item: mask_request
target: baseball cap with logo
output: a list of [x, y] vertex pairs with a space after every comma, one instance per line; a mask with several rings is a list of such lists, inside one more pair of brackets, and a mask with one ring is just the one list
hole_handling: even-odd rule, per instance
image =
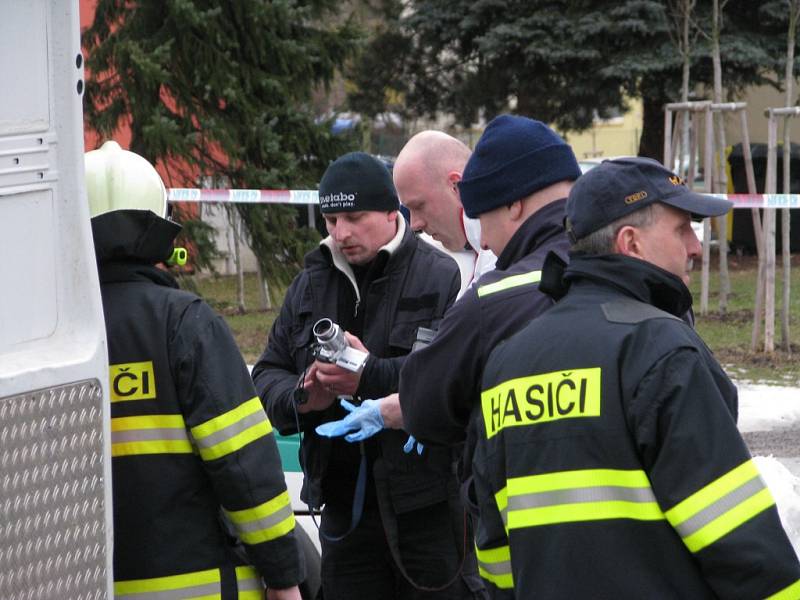
[[627, 157], [605, 161], [583, 175], [576, 181], [568, 197], [566, 208], [568, 233], [573, 242], [582, 238], [627, 215], [656, 202], [662, 203], [690, 213], [696, 218], [719, 216], [728, 212], [733, 205], [730, 201], [691, 191], [682, 179], [656, 161], [648, 158], [638, 157]]

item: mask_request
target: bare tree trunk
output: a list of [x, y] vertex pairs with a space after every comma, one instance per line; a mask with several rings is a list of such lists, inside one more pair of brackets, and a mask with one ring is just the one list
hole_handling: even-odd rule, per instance
[[[790, 209], [782, 209], [782, 255], [783, 277], [783, 291], [781, 315], [781, 338], [784, 351], [789, 352], [791, 347], [789, 318], [790, 314], [791, 258], [791, 242]], [[800, 0], [789, 0], [789, 27], [787, 39], [787, 59], [785, 71], [786, 107], [794, 106], [794, 92], [793, 88], [794, 78], [793, 72], [795, 48], [795, 39], [798, 21], [800, 14]], [[790, 171], [791, 160], [790, 117], [786, 116], [784, 120], [783, 165], [783, 193], [787, 194], [791, 192], [790, 184], [791, 180]]]
[[[758, 265], [754, 306], [754, 315], [750, 351], [755, 352], [759, 343], [764, 309], [764, 285], [765, 263], [764, 233], [759, 209], [755, 208], [751, 210], [758, 261]], [[753, 166], [746, 112], [741, 110], [740, 116], [741, 120], [742, 143], [748, 194], [756, 194], [757, 190]]]
[[[709, 103], [704, 112], [704, 122], [705, 128], [703, 161], [705, 174], [704, 175], [704, 192], [709, 193], [713, 192], [714, 166], [714, 146], [713, 113]], [[708, 308], [709, 274], [710, 267], [711, 221], [707, 217], [704, 222], [703, 268], [701, 287], [703, 293], [705, 297], [701, 299], [701, 313], [705, 314]], [[697, 136], [699, 139], [699, 130]], [[705, 310], [702, 309], [705, 304]]]
[[262, 310], [272, 310], [272, 304], [269, 292], [268, 283], [264, 277], [261, 268], [260, 263], [256, 260], [257, 272], [257, 278]]
[[671, 160], [673, 153], [674, 135], [670, 135], [672, 128], [672, 112], [665, 107], [664, 114], [664, 142], [663, 163], [665, 167], [670, 168]]
[[[775, 306], [775, 233], [776, 209], [764, 209], [764, 234], [766, 261], [765, 284], [765, 312], [764, 351], [771, 354], [774, 350]], [[773, 195], [776, 191], [776, 161], [777, 127], [776, 117], [770, 112], [768, 126], [768, 149], [765, 193]]]
[[[727, 313], [728, 299], [730, 291], [730, 281], [728, 269], [728, 247], [727, 232], [728, 214], [716, 219], [718, 234], [719, 268], [719, 309], [721, 313]], [[714, 81], [714, 102], [720, 105], [723, 101], [721, 59], [719, 42], [722, 25], [722, 18], [720, 6], [720, 0], [714, 0], [712, 34], [712, 46]], [[720, 112], [718, 116], [717, 128], [718, 146], [717, 159], [716, 163], [719, 175], [716, 179], [717, 184], [713, 191], [720, 193], [727, 193], [727, 174], [725, 166], [726, 156], [726, 141], [724, 113]]]
[[[679, 48], [681, 52], [683, 65], [682, 70], [681, 102], [689, 102], [690, 68], [691, 68], [690, 55], [690, 20], [691, 12], [695, 4], [695, 0], [682, 0], [679, 9], [681, 13], [682, 22], [681, 41]], [[688, 113], [686, 118], [683, 123], [681, 151], [678, 157], [678, 167], [679, 175], [683, 175], [684, 161], [684, 153], [689, 146], [690, 132]], [[686, 178], [691, 189], [693, 183], [694, 175], [694, 171], [687, 171]], [[672, 164], [667, 167], [673, 169]], [[693, 163], [690, 158], [690, 165]]]
[[663, 155], [664, 137], [666, 134], [663, 130], [663, 115], [664, 105], [670, 100], [665, 93], [657, 97], [649, 97], [643, 99], [643, 121], [642, 134], [639, 141], [638, 155], [651, 158], [657, 160]]
[[241, 221], [236, 211], [230, 211], [229, 216], [233, 218], [234, 244], [234, 258], [237, 275], [237, 301], [238, 305], [237, 309], [240, 314], [244, 314], [246, 310], [244, 283], [244, 274], [241, 256], [241, 234], [242, 226]]

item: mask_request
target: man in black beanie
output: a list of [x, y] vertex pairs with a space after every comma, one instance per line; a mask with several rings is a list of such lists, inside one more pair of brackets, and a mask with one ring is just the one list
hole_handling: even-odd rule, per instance
[[[443, 445], [465, 444], [461, 474], [465, 502], [476, 511], [470, 488], [471, 462], [476, 436], [473, 429], [480, 403], [480, 387], [484, 366], [492, 349], [501, 341], [517, 331], [552, 305], [552, 300], [537, 289], [545, 256], [552, 251], [565, 258], [569, 245], [563, 228], [564, 206], [573, 181], [581, 175], [571, 148], [544, 123], [520, 116], [502, 115], [491, 121], [480, 138], [459, 182], [460, 198], [467, 216], [481, 220], [481, 245], [497, 254], [496, 269], [485, 274], [448, 312], [431, 344], [410, 356], [401, 371], [400, 397], [405, 429], [423, 443]], [[509, 583], [502, 575], [503, 553], [482, 553], [478, 550], [480, 573], [497, 596], [502, 596]]]
[[[325, 172], [319, 188], [320, 206], [329, 234], [305, 259], [305, 267], [289, 287], [280, 313], [272, 327], [266, 349], [252, 371], [256, 387], [274, 426], [283, 434], [303, 431], [301, 458], [305, 476], [302, 497], [313, 508], [322, 510], [321, 528], [323, 593], [326, 600], [365, 598], [409, 599], [478, 597], [482, 586], [475, 568], [459, 571], [464, 553], [463, 508], [459, 503], [457, 482], [452, 471], [453, 453], [444, 447], [420, 454], [402, 451], [409, 434], [400, 430], [399, 405], [384, 398], [397, 391], [399, 372], [421, 328], [433, 328], [459, 293], [459, 270], [452, 258], [419, 241], [398, 215], [398, 200], [388, 169], [372, 156], [358, 152], [339, 157]], [[315, 324], [321, 319], [331, 319], [345, 332], [349, 346], [368, 354], [362, 366], [352, 371], [314, 356], [313, 349]]]

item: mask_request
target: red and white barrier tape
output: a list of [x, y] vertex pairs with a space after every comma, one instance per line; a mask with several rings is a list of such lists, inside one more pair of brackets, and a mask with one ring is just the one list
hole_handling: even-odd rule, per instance
[[283, 204], [318, 204], [318, 190], [268, 190], [246, 189], [208, 189], [186, 188], [168, 188], [168, 202], [201, 202], [224, 203], [260, 203]]
[[[277, 190], [171, 188], [168, 191], [168, 201], [173, 202], [248, 203], [287, 204], [318, 204], [318, 190]], [[734, 203], [734, 208], [800, 208], [800, 194], [712, 194], [717, 197], [728, 199]]]

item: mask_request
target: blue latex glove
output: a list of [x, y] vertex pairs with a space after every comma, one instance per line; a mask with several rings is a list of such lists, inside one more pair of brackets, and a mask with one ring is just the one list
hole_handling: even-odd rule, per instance
[[342, 398], [341, 405], [350, 413], [344, 419], [325, 423], [315, 428], [318, 434], [327, 437], [338, 437], [344, 435], [346, 441], [351, 442], [363, 441], [384, 429], [384, 422], [380, 410], [380, 400], [365, 400], [361, 405], [357, 406]]
[[406, 454], [411, 453], [416, 444], [416, 451], [418, 455], [421, 455], [424, 449], [423, 444], [419, 443], [413, 435], [409, 435], [408, 441], [404, 444], [403, 449]]

